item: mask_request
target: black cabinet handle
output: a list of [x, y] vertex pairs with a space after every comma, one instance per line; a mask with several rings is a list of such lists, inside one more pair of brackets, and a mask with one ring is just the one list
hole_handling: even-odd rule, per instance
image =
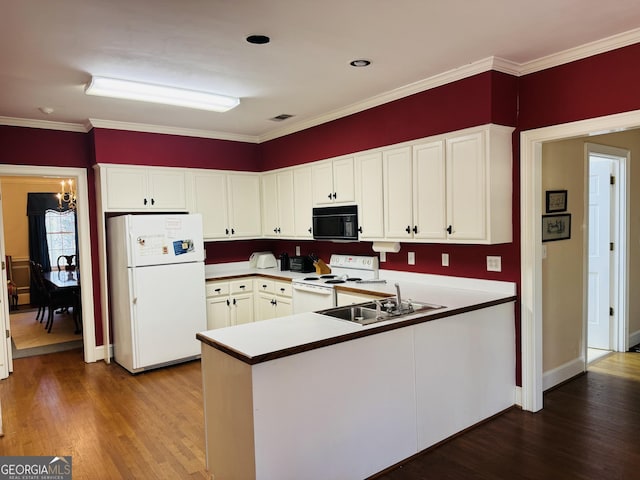
[[275, 228], [273, 229], [274, 233], [277, 233], [277, 228]]
[[413, 233], [416, 234], [418, 233], [418, 229], [417, 226], [414, 226], [413, 229]]
[[246, 288], [246, 285], [240, 285], [239, 288], [244, 289]]
[[146, 198], [144, 198], [143, 202], [145, 206], [146, 206], [148, 202]]
[[225, 230], [226, 235], [229, 235], [229, 230], [227, 227]]
[[449, 225], [446, 230], [449, 234], [452, 234], [452, 225]]
[[411, 233], [411, 229], [410, 226], [407, 226], [405, 230], [408, 234]]
[[150, 204], [155, 205], [155, 201], [152, 197], [151, 202], [152, 203]]
[[273, 298], [270, 303], [273, 305], [276, 305], [276, 302]]
[[308, 231], [311, 235], [312, 232], [312, 228], [309, 228]]
[[232, 227], [231, 232], [233, 234], [235, 234], [235, 231]]
[[236, 299], [235, 298], [232, 300], [234, 306], [235, 304], [236, 306]]
[[285, 292], [285, 288], [280, 288], [280, 290], [281, 292]]
[[329, 200], [330, 199], [332, 198], [332, 194], [330, 193], [328, 196]]
[[281, 228], [279, 227], [278, 226], [277, 231], [278, 234], [281, 233]]
[[267, 286], [268, 285], [264, 284], [263, 283], [262, 288], [266, 288]]
[[222, 288], [219, 288], [215, 289], [215, 292], [220, 293], [221, 289]]
[[229, 299], [226, 300], [226, 301], [226, 302], [229, 307], [230, 303]]
[[359, 233], [363, 233], [363, 230], [361, 226], [358, 228]]
[[333, 194], [333, 199], [336, 199], [337, 197], [337, 195], [335, 191]]

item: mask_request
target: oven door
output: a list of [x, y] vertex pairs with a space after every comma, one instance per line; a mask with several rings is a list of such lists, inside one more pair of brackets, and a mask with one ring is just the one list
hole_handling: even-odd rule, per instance
[[335, 306], [335, 292], [333, 288], [325, 286], [304, 284], [300, 283], [292, 282], [292, 308], [294, 314], [300, 313], [313, 312], [329, 308]]

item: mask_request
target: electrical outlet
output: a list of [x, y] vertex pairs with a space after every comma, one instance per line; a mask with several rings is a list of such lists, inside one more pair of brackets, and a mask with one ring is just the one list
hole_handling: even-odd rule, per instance
[[386, 262], [386, 252], [382, 251], [384, 252], [380, 252], [380, 254], [379, 258], [380, 262]]
[[408, 252], [408, 264], [411, 265], [415, 265], [415, 252]]
[[296, 254], [295, 252], [296, 257], [297, 256], [300, 256], [300, 246], [296, 246], [295, 249]]
[[486, 257], [487, 261], [487, 271], [500, 272], [501, 272], [501, 256], [488, 256]]
[[441, 258], [441, 259], [442, 266], [448, 267], [449, 265], [449, 254], [447, 253], [442, 253]]

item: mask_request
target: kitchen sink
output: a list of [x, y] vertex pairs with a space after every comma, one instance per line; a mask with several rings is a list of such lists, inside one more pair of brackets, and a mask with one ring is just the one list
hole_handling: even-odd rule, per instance
[[351, 305], [335, 307], [317, 312], [318, 313], [364, 325], [375, 323], [391, 319], [397, 319], [415, 313], [443, 308], [444, 306], [421, 302], [410, 301], [403, 301], [400, 309], [395, 298], [388, 299], [383, 299], [378, 302], [367, 302]]

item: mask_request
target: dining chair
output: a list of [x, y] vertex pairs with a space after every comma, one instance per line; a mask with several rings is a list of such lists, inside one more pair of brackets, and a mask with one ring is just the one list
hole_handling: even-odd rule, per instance
[[31, 292], [31, 304], [38, 306], [38, 311], [36, 317], [36, 321], [43, 322], [47, 306], [48, 295], [43, 274], [43, 267], [39, 264], [31, 260], [30, 261], [30, 268], [31, 288], [36, 290]]

